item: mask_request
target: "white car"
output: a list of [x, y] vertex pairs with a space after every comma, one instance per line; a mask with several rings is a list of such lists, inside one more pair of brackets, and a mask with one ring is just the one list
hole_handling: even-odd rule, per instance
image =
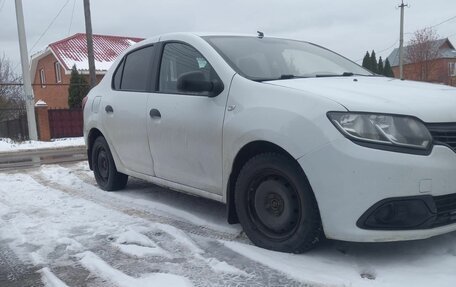
[[240, 222], [246, 234], [258, 246], [279, 251], [299, 253], [314, 247], [323, 236], [333, 239], [362, 242], [410, 240], [427, 238], [456, 230], [456, 89], [448, 86], [398, 80], [375, 75], [336, 53], [308, 42], [265, 37], [180, 33], [164, 35], [138, 43], [125, 52], [107, 73], [99, 85], [90, 92], [84, 110], [84, 132], [90, 165], [100, 188], [111, 191], [125, 188], [128, 176], [144, 179], [161, 186], [226, 203], [228, 222]]

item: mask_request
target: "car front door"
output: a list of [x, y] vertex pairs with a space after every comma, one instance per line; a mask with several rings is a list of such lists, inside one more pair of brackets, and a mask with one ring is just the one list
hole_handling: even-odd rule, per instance
[[160, 65], [156, 72], [158, 76], [158, 81], [155, 92], [149, 97], [148, 106], [150, 118], [148, 122], [150, 150], [154, 159], [154, 169], [156, 176], [166, 180], [213, 193], [221, 194], [222, 178], [222, 131], [228, 88], [211, 97], [207, 92], [189, 92], [178, 89], [177, 82], [182, 75], [195, 72], [208, 81], [222, 83], [216, 72], [204, 56], [193, 47], [185, 43], [179, 42], [164, 42], [162, 46]]
[[114, 149], [122, 163], [127, 169], [138, 173], [149, 175], [154, 175], [153, 170], [153, 163], [150, 152], [148, 140], [147, 127], [148, 116], [147, 107], [147, 99], [150, 94], [151, 80], [151, 73], [154, 56], [154, 46], [150, 45], [138, 49], [131, 52], [125, 56], [114, 73], [111, 92], [102, 97], [101, 113], [103, 113], [103, 123], [108, 142]]

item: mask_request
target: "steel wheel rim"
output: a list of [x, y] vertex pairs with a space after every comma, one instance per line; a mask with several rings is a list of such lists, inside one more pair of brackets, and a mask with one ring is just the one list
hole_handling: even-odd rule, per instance
[[103, 182], [107, 182], [109, 175], [109, 162], [107, 153], [105, 149], [100, 147], [97, 151], [97, 160], [96, 158], [97, 167], [96, 171], [98, 176]]
[[264, 235], [273, 240], [281, 241], [291, 237], [296, 231], [303, 215], [301, 205], [301, 201], [296, 187], [288, 177], [280, 171], [272, 169], [269, 169], [258, 172], [248, 186], [247, 202], [248, 200], [248, 214], [257, 229]]

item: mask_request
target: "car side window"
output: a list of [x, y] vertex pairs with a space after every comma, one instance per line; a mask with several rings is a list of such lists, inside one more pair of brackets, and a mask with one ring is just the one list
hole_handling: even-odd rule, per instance
[[145, 92], [149, 90], [150, 84], [150, 72], [154, 55], [154, 46], [148, 46], [134, 51], [126, 55], [116, 71], [113, 78], [113, 85], [114, 89], [126, 91], [130, 91]]
[[123, 71], [123, 67], [125, 62], [123, 58], [121, 62], [118, 66], [113, 76], [113, 79], [112, 86], [114, 90], [120, 90], [120, 85]]
[[[181, 43], [167, 43], [164, 47], [160, 68], [159, 87], [159, 92], [166, 93], [172, 93], [177, 94], [184, 93], [177, 88], [177, 81], [181, 75], [191, 72], [201, 72], [206, 80], [210, 81], [218, 79], [218, 77], [212, 67], [204, 57], [194, 48], [189, 45]], [[204, 93], [195, 93], [198, 94], [205, 94]]]

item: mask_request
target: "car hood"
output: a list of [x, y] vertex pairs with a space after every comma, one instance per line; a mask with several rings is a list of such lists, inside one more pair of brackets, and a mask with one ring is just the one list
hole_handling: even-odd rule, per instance
[[425, 122], [432, 123], [456, 122], [456, 88], [443, 85], [409, 81], [404, 81], [383, 77], [361, 77], [308, 78], [272, 81], [266, 82], [268, 84], [290, 88], [298, 90], [327, 98], [337, 102], [345, 107], [348, 111], [356, 111], [399, 114], [416, 116]]

